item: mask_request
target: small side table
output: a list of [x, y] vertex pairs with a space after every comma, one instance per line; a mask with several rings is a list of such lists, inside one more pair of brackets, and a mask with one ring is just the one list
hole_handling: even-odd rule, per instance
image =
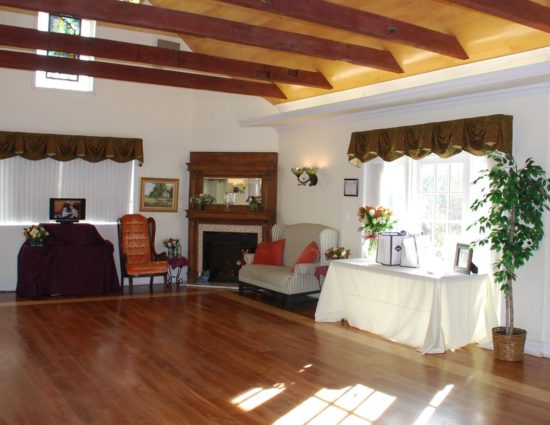
[[[179, 276], [181, 276], [182, 269], [188, 265], [188, 261], [186, 257], [181, 256], [177, 257], [169, 257], [167, 261], [169, 266], [168, 269], [168, 274], [169, 283], [170, 285], [174, 280], [178, 287], [182, 282], [183, 284], [183, 279]], [[175, 270], [175, 272], [172, 271]]]
[[326, 275], [328, 271], [329, 266], [327, 265], [323, 265], [325, 266], [319, 266], [315, 267], [314, 276], [318, 279], [320, 287], [322, 287], [321, 280], [321, 275], [323, 278], [327, 276]]

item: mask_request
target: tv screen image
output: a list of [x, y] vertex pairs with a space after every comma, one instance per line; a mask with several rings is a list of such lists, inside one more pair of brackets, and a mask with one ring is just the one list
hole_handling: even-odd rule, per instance
[[55, 220], [59, 222], [74, 222], [85, 219], [86, 211], [86, 200], [83, 198], [50, 198], [50, 211], [49, 216], [50, 220]]

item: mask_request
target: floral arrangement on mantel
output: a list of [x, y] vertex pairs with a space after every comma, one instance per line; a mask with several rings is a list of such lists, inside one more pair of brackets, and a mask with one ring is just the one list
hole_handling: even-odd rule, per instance
[[192, 206], [196, 209], [204, 209], [205, 206], [214, 203], [215, 199], [212, 195], [208, 194], [200, 193], [199, 195], [193, 196], [190, 198], [190, 202]]
[[249, 196], [246, 201], [249, 205], [251, 211], [259, 211], [262, 209], [263, 205], [263, 200], [261, 196]]
[[357, 230], [363, 233], [363, 237], [365, 241], [368, 239], [369, 243], [368, 253], [371, 254], [376, 250], [378, 234], [392, 229], [396, 222], [392, 217], [393, 213], [391, 209], [380, 206], [370, 206], [361, 206], [357, 213], [358, 218], [361, 225]]
[[42, 246], [49, 233], [47, 230], [40, 225], [33, 225], [30, 227], [23, 229], [23, 235], [29, 242], [33, 246]]
[[328, 248], [324, 253], [325, 259], [327, 260], [342, 259], [348, 259], [351, 253], [351, 250], [344, 247], [333, 247], [335, 246]]

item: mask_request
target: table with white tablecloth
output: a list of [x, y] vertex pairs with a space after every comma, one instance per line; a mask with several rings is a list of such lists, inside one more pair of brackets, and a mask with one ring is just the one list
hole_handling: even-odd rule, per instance
[[324, 282], [315, 314], [315, 320], [321, 322], [336, 322], [344, 319], [353, 326], [417, 348], [423, 353], [442, 353], [449, 349], [453, 350], [475, 342], [484, 345], [490, 345], [492, 327], [497, 326], [496, 293], [488, 275], [472, 275], [453, 273], [438, 275], [419, 269], [373, 264], [364, 259], [332, 260]]

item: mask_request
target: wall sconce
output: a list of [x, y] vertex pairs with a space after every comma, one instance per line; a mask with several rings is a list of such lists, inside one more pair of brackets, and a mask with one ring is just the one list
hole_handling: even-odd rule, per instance
[[309, 186], [314, 186], [318, 183], [318, 178], [316, 174], [319, 168], [316, 167], [295, 167], [291, 169], [292, 173], [297, 177], [299, 185], [305, 185], [309, 182]]

